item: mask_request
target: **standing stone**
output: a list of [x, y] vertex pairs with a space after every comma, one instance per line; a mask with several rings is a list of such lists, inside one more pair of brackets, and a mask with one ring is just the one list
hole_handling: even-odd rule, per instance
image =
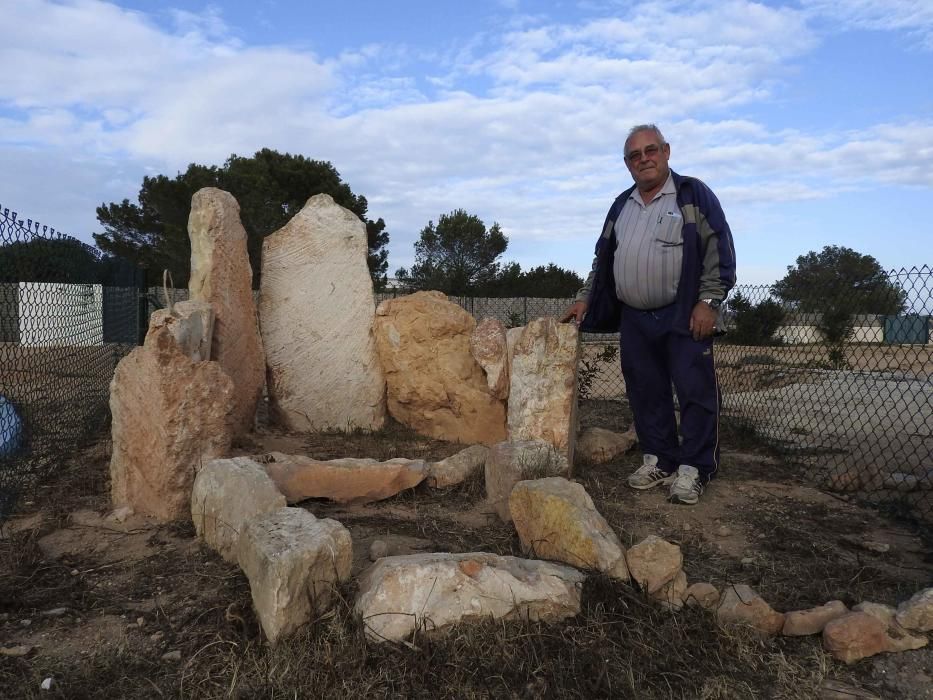
[[551, 444], [566, 456], [569, 464], [573, 464], [575, 438], [576, 434], [577, 368], [580, 353], [579, 336], [575, 324], [562, 324], [552, 317], [535, 319], [525, 326], [513, 349], [510, 371], [510, 385], [508, 411], [509, 440], [540, 439]]
[[189, 299], [210, 302], [215, 314], [211, 360], [216, 360], [235, 384], [233, 423], [236, 434], [252, 430], [257, 404], [261, 398], [265, 377], [265, 361], [252, 289], [253, 276], [247, 251], [247, 236], [239, 217], [240, 208], [235, 198], [227, 192], [216, 188], [204, 188], [193, 194], [188, 229], [191, 245], [191, 270], [189, 282]]
[[505, 325], [500, 321], [493, 318], [486, 318], [477, 325], [470, 338], [470, 349], [473, 356], [483, 369], [485, 373], [488, 387], [493, 395], [499, 399], [507, 399], [509, 394], [509, 360]]
[[263, 466], [246, 457], [238, 457], [229, 459], [217, 459], [206, 464], [195, 478], [191, 501], [192, 518], [197, 536], [201, 538], [227, 561], [237, 562], [237, 545], [241, 531], [249, 521], [256, 517], [286, 507], [286, 500], [266, 473]]
[[522, 441], [504, 441], [493, 446], [490, 450], [485, 462], [485, 481], [487, 500], [502, 521], [509, 524], [512, 520], [509, 499], [513, 488], [520, 481], [556, 476], [569, 476], [570, 466], [565, 456], [557, 451], [555, 447], [542, 440], [526, 440]]
[[[200, 466], [227, 453], [232, 439], [233, 383], [215, 361], [194, 362], [180, 347], [177, 337], [197, 338], [203, 328], [203, 314], [190, 315], [191, 327], [183, 328], [187, 322], [179, 318], [168, 319], [165, 314], [154, 319], [144, 343], [119, 362], [110, 386], [110, 405], [112, 416], [111, 492], [114, 508], [128, 507], [137, 513], [169, 521], [189, 516], [192, 485]], [[211, 308], [204, 303], [204, 310], [209, 314]], [[192, 339], [192, 348], [200, 345]]]
[[377, 642], [406, 639], [416, 630], [430, 631], [441, 630], [459, 622], [489, 618], [555, 621], [579, 614], [583, 574], [572, 568], [552, 563], [484, 553], [426, 553], [381, 558], [361, 575], [355, 610], [362, 616], [368, 638]]
[[550, 477], [541, 479], [520, 481], [512, 490], [509, 500], [511, 516], [524, 550], [537, 557], [566, 563], [575, 567], [600, 571], [623, 581], [630, 580], [622, 544], [605, 519], [596, 509], [591, 498], [583, 486], [561, 477]]
[[283, 508], [249, 522], [243, 530], [238, 543], [238, 562], [249, 581], [253, 603], [262, 628], [271, 643], [295, 631], [309, 621], [313, 615], [327, 611], [335, 598], [334, 591], [337, 584], [349, 579], [352, 562], [352, 541], [349, 531], [337, 521], [330, 519], [317, 519], [310, 513], [300, 508]]
[[482, 369], [470, 352], [470, 341], [475, 325], [474, 317], [440, 293], [422, 292], [382, 302], [376, 311], [375, 332], [379, 356], [387, 382], [388, 410], [394, 419], [424, 435], [455, 442], [491, 445], [506, 438], [505, 404], [491, 393]]
[[373, 286], [367, 265], [367, 238], [365, 224], [352, 212], [336, 204], [328, 194], [312, 196], [301, 211], [282, 228], [264, 239], [259, 313], [266, 358], [270, 410], [275, 419], [290, 430], [379, 430], [385, 420], [385, 383], [375, 349], [372, 328], [374, 308]]

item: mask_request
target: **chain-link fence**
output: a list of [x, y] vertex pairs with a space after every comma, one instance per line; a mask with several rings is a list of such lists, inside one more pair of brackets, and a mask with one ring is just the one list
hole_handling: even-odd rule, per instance
[[138, 342], [140, 313], [137, 269], [125, 261], [103, 256], [94, 248], [32, 220], [21, 220], [16, 213], [0, 206], [0, 406], [0, 524], [9, 515], [19, 495], [37, 484], [106, 421], [110, 381], [117, 363]]

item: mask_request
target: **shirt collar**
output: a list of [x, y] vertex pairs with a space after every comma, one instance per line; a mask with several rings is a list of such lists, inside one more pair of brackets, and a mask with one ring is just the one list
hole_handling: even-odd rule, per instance
[[[664, 195], [676, 195], [676, 188], [673, 179], [672, 171], [671, 171], [665, 183], [652, 200], [657, 199]], [[634, 199], [642, 206], [646, 206], [646, 203], [642, 199], [641, 194], [636, 186], [633, 190], [629, 198]]]

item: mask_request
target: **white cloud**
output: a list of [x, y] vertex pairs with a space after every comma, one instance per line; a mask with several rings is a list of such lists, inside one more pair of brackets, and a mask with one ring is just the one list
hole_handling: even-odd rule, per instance
[[851, 28], [887, 31], [902, 31], [913, 38], [924, 49], [933, 51], [933, 4], [928, 0], [885, 0], [881, 2], [874, 0], [803, 0], [803, 6], [811, 12], [840, 24], [842, 28]]

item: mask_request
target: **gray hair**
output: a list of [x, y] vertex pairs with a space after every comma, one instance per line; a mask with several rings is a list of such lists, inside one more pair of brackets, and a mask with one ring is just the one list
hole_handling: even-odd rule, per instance
[[667, 143], [658, 126], [653, 123], [649, 123], [645, 124], [640, 124], [635, 126], [630, 129], [626, 138], [625, 143], [627, 146], [628, 141], [637, 133], [644, 131], [650, 131], [654, 132], [658, 139], [660, 145], [664, 145]]

